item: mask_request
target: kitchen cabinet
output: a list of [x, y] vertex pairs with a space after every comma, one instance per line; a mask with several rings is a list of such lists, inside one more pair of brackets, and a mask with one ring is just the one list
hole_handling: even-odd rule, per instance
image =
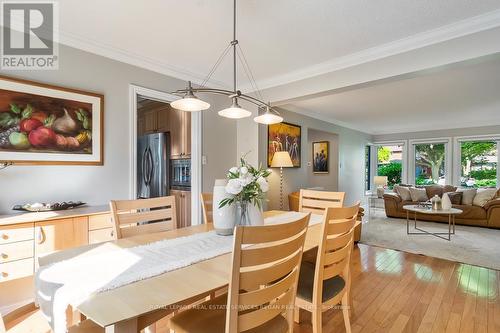
[[77, 217], [75, 218], [62, 219], [51, 221], [35, 222], [35, 259], [41, 255], [56, 251], [88, 244], [88, 217]]
[[181, 228], [191, 226], [191, 191], [175, 190], [170, 190], [170, 194], [176, 198], [176, 204], [177, 224], [177, 228]]
[[191, 113], [178, 110], [172, 108], [169, 114], [170, 131], [171, 147], [171, 158], [189, 158], [191, 154]]
[[171, 109], [168, 105], [164, 107], [148, 110], [143, 110], [138, 114], [137, 121], [137, 131], [139, 136], [153, 133], [166, 132], [170, 131], [169, 120], [169, 114], [171, 111]]

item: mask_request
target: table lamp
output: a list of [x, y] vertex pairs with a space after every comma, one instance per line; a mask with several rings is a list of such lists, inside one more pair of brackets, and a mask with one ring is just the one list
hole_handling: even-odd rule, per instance
[[283, 210], [283, 167], [293, 167], [293, 163], [289, 154], [287, 151], [282, 151], [278, 152], [275, 152], [272, 159], [271, 166], [272, 167], [279, 167], [280, 169], [280, 209]]
[[384, 188], [388, 183], [388, 177], [386, 176], [375, 176], [374, 179], [374, 184], [377, 185], [377, 194], [378, 198], [383, 198], [384, 192]]

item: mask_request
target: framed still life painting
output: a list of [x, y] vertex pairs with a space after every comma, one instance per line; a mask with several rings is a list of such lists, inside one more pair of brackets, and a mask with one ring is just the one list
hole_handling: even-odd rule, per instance
[[275, 152], [280, 151], [288, 151], [294, 167], [301, 167], [301, 126], [283, 122], [282, 123], [274, 124], [268, 126], [268, 146], [267, 159], [268, 167], [270, 167]]
[[329, 141], [321, 141], [319, 142], [313, 142], [312, 146], [313, 156], [313, 173], [323, 174], [329, 172]]
[[0, 162], [12, 162], [16, 164], [52, 164], [103, 165], [103, 111], [104, 99], [103, 95], [39, 83], [0, 76]]

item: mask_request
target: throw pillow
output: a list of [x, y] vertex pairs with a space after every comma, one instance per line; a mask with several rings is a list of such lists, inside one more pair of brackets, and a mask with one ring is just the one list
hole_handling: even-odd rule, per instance
[[479, 189], [473, 200], [473, 205], [482, 207], [489, 201], [495, 197], [496, 193], [496, 189]]
[[425, 188], [409, 188], [411, 199], [414, 202], [424, 202], [428, 200], [427, 194]]
[[409, 188], [404, 186], [395, 186], [395, 190], [398, 195], [400, 196], [403, 201], [410, 201], [412, 200]]
[[472, 205], [473, 203], [474, 197], [476, 196], [477, 190], [475, 189], [458, 189], [457, 192], [462, 192], [462, 204], [465, 205]]
[[448, 195], [453, 206], [454, 205], [461, 205], [462, 203], [462, 197], [463, 193], [461, 192], [446, 192]]

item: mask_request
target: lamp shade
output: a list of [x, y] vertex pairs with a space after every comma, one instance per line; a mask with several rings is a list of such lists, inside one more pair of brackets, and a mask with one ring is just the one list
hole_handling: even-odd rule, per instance
[[386, 186], [388, 183], [388, 177], [386, 176], [375, 176], [374, 179], [374, 184], [377, 185], [382, 186]]
[[271, 111], [268, 105], [265, 112], [261, 115], [254, 118], [254, 121], [261, 124], [267, 124], [267, 125], [280, 123], [283, 122], [283, 117], [282, 117], [278, 114], [271, 112]]
[[287, 151], [282, 151], [278, 152], [275, 152], [271, 163], [271, 167], [293, 167], [293, 163], [289, 154]]
[[234, 98], [231, 107], [224, 109], [218, 112], [219, 115], [228, 118], [235, 119], [239, 119], [248, 117], [252, 115], [250, 111], [243, 109], [238, 103], [236, 98]]

